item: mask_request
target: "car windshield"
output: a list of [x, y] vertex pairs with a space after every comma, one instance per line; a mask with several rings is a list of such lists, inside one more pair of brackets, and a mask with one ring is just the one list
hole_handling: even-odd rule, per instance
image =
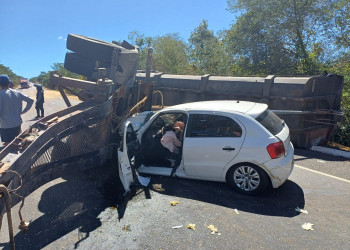
[[265, 111], [256, 118], [256, 120], [270, 132], [274, 135], [275, 135], [281, 132], [283, 128], [283, 120], [282, 120], [275, 114], [270, 110], [266, 109]]

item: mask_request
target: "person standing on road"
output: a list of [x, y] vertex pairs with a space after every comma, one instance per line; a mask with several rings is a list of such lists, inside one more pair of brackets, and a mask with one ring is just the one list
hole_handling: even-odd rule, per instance
[[[41, 84], [34, 84], [34, 85], [36, 88], [37, 89], [36, 100], [35, 108], [37, 112], [37, 116], [35, 118], [45, 117], [44, 116], [44, 110], [43, 106], [44, 100], [44, 92]], [[40, 114], [41, 112], [41, 116]]]
[[[22, 123], [21, 114], [26, 113], [31, 107], [34, 101], [34, 100], [16, 90], [9, 88], [10, 80], [7, 75], [2, 74], [0, 77], [0, 130], [1, 140], [5, 145], [9, 144], [21, 131], [21, 125]], [[22, 101], [26, 101], [26, 106], [22, 112]]]

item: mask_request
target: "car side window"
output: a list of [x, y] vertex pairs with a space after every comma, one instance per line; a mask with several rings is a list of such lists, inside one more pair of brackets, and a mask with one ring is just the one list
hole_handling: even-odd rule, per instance
[[154, 130], [158, 130], [169, 124], [174, 124], [178, 121], [182, 121], [182, 122], [186, 123], [187, 119], [187, 117], [185, 114], [181, 113], [165, 113], [160, 115], [159, 115], [153, 123], [151, 124], [150, 129]]
[[186, 137], [241, 137], [242, 133], [242, 129], [235, 121], [228, 117], [219, 115], [199, 114], [192, 114], [189, 118], [188, 128], [186, 133]]

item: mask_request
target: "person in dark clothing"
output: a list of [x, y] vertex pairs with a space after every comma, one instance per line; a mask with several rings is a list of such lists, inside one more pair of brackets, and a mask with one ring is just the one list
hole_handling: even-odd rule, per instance
[[[34, 85], [37, 89], [36, 99], [36, 103], [35, 108], [37, 112], [37, 116], [35, 118], [45, 117], [44, 116], [44, 110], [43, 106], [44, 100], [44, 92], [41, 84], [34, 84]], [[40, 114], [41, 112], [41, 116]]]

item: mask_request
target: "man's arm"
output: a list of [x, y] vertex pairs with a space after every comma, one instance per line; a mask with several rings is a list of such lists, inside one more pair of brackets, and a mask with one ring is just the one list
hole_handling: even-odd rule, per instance
[[25, 113], [31, 108], [34, 101], [34, 100], [27, 96], [21, 93], [20, 92], [22, 99], [22, 100], [26, 102], [26, 106], [22, 112], [21, 114], [24, 114]]

